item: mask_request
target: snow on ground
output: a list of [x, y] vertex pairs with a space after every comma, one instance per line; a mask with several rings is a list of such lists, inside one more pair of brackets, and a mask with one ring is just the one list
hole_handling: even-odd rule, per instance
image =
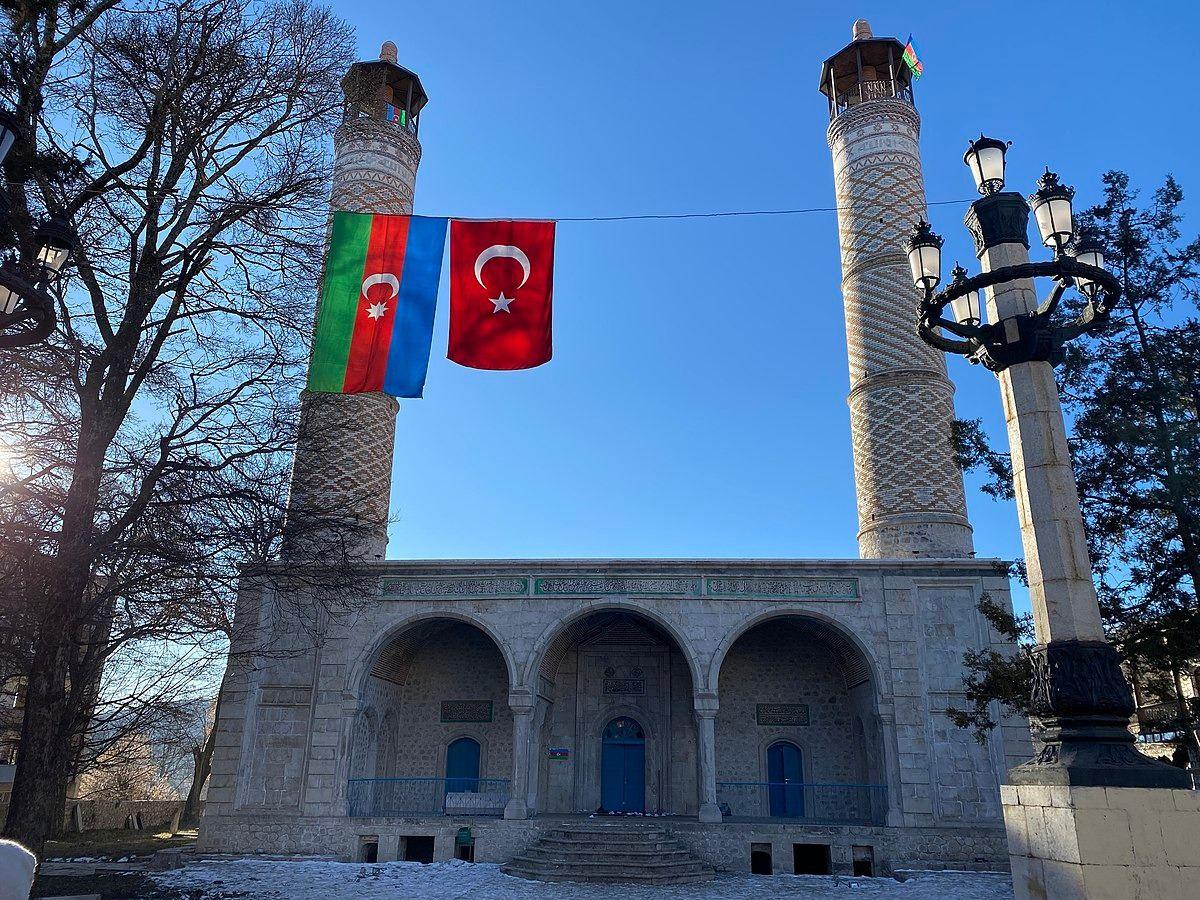
[[[151, 875], [158, 887], [182, 890], [195, 900], [217, 900], [224, 897], [251, 897], [266, 900], [327, 900], [344, 897], [366, 900], [417, 898], [424, 900], [487, 900], [498, 898], [523, 900], [612, 900], [614, 886], [532, 882], [502, 874], [496, 864], [469, 864], [457, 860], [429, 865], [402, 862], [377, 865], [312, 861], [242, 859], [198, 861], [176, 870]], [[889, 878], [721, 875], [709, 883], [675, 887], [619, 886], [621, 900], [759, 900], [763, 898], [849, 897], [894, 900], [1012, 900], [1011, 878], [1001, 874], [958, 872], [914, 872], [903, 883]]]

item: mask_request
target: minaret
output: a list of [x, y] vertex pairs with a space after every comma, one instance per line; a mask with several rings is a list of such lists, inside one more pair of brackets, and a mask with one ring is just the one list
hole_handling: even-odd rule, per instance
[[952, 389], [941, 353], [921, 342], [916, 331], [918, 295], [911, 279], [904, 246], [914, 223], [927, 215], [918, 143], [920, 119], [914, 105], [910, 72], [902, 62], [903, 45], [895, 38], [874, 38], [865, 19], [854, 22], [852, 42], [823, 64], [820, 89], [828, 98], [831, 122], [827, 133], [834, 166], [851, 389], [849, 396], [858, 511], [861, 558], [964, 557], [973, 553], [971, 529], [967, 519], [962, 478], [951, 453]]
[[[386, 547], [391, 475], [398, 401], [384, 393], [338, 394], [304, 392], [302, 396], [300, 429], [293, 470], [284, 555], [293, 558], [336, 549], [345, 539], [348, 555], [369, 561], [383, 557]], [[366, 213], [411, 214], [421, 149], [417, 136], [419, 115], [428, 99], [417, 75], [397, 64], [397, 47], [386, 41], [377, 61], [353, 63], [342, 82], [345, 104], [343, 121], [334, 134], [334, 160], [331, 209]], [[338, 524], [348, 515], [356, 525], [349, 529]]]

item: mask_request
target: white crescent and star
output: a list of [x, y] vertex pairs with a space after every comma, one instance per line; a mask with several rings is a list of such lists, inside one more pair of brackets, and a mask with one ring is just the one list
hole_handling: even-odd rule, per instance
[[387, 302], [399, 296], [399, 279], [392, 273], [378, 273], [369, 276], [363, 280], [361, 288], [362, 297], [368, 300], [368, 290], [377, 285], [386, 285], [390, 290], [390, 296], [385, 297], [383, 301], [369, 304], [366, 310], [366, 315], [373, 320], [377, 320], [383, 317], [387, 312]]
[[[531, 270], [531, 264], [527, 255], [520, 248], [510, 245], [492, 245], [481, 252], [475, 261], [474, 270], [475, 276], [481, 287], [485, 287], [482, 278], [483, 267], [491, 260], [497, 258], [507, 258], [515, 260], [522, 267], [523, 277], [517, 287], [518, 291], [528, 281]], [[494, 307], [493, 314], [503, 311], [511, 314], [510, 305], [516, 297], [508, 297], [501, 291], [498, 298], [488, 298]]]

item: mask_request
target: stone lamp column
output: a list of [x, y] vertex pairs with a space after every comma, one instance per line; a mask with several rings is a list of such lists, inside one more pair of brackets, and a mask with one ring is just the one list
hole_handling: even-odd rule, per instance
[[[396, 417], [400, 406], [394, 397], [381, 393], [339, 394], [304, 391], [301, 398], [301, 420], [295, 456], [284, 544], [284, 557], [293, 559], [340, 551], [353, 560], [371, 561], [383, 558], [386, 548]], [[421, 149], [417, 136], [419, 116], [428, 99], [417, 75], [397, 64], [397, 46], [387, 41], [378, 60], [353, 64], [341, 84], [346, 98], [344, 118], [334, 136], [335, 155], [330, 210], [386, 214], [411, 214]]]
[[[1138, 754], [1127, 726], [1136, 706], [1115, 649], [1105, 641], [1058, 391], [1050, 361], [1034, 360], [1010, 365], [999, 373], [1013, 466], [1014, 483], [1036, 628], [1033, 712], [1040, 726], [1043, 748], [1035, 759], [1011, 770], [1001, 790], [1016, 900], [1115, 898], [1183, 900], [1200, 896], [1200, 792], [1191, 790], [1187, 772]], [[1028, 262], [1028, 206], [1021, 195], [1005, 191], [976, 201], [966, 218], [985, 272]], [[1022, 317], [1039, 306], [1032, 281], [1018, 278], [985, 291], [988, 321], [1003, 323], [1005, 343], [1024, 341]]]
[[[1051, 362], [1036, 359], [1007, 366], [999, 375], [1013, 467], [1015, 492], [1036, 631], [1034, 712], [1043, 726], [1044, 748], [1036, 759], [1010, 772], [1010, 783], [1150, 787], [1185, 787], [1188, 778], [1181, 770], [1151, 761], [1135, 751], [1127, 725], [1136, 708], [1116, 650], [1105, 640], [1059, 395]], [[1028, 262], [1028, 205], [1020, 193], [1000, 192], [975, 201], [965, 218], [984, 272]], [[1015, 279], [985, 290], [988, 321], [1003, 323], [1007, 343], [1023, 340], [1020, 322], [1039, 305], [1032, 280]]]

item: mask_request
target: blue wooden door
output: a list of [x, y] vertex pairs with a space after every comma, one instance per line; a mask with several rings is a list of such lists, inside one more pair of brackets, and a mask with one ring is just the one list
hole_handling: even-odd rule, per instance
[[769, 814], [774, 817], [802, 817], [804, 813], [802, 762], [801, 752], [797, 746], [788, 742], [777, 742], [769, 747], [767, 753], [768, 772]]
[[603, 735], [601, 770], [601, 804], [608, 812], [645, 812], [645, 738], [643, 730], [637, 722], [627, 717], [619, 717], [608, 724]]
[[468, 738], [460, 738], [450, 744], [447, 751], [446, 764], [446, 793], [465, 792], [479, 792], [480, 746], [475, 740]]

